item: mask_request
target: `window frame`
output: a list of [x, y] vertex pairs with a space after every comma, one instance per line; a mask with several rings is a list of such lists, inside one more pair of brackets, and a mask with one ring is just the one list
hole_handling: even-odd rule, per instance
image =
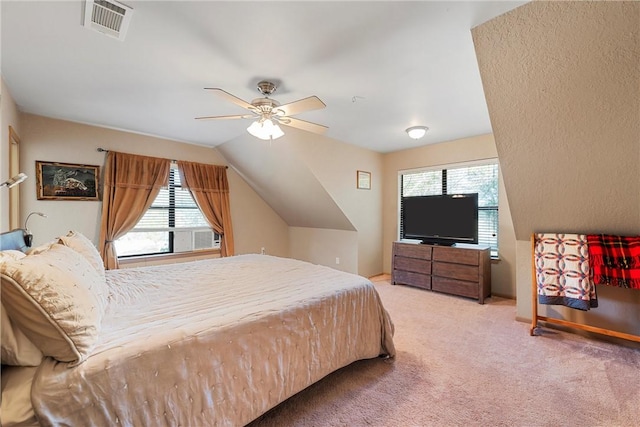
[[[432, 171], [442, 171], [454, 169], [460, 169], [488, 165], [496, 165], [498, 174], [497, 178], [498, 202], [497, 206], [478, 206], [478, 214], [483, 210], [496, 210], [498, 221], [495, 231], [496, 235], [496, 248], [490, 247], [491, 257], [493, 260], [499, 259], [499, 253], [500, 203], [500, 166], [497, 158], [486, 158], [470, 161], [442, 164], [402, 170], [398, 170], [397, 189], [397, 210], [396, 214], [397, 222], [397, 240], [400, 240], [402, 236], [401, 229], [401, 220], [403, 189], [403, 176], [406, 175]], [[446, 194], [446, 174], [441, 175], [441, 194]]]

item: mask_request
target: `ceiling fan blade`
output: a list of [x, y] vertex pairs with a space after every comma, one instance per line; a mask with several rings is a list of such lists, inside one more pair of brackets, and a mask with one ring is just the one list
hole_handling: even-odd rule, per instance
[[319, 109], [327, 107], [317, 96], [311, 96], [306, 98], [295, 101], [287, 104], [281, 105], [276, 109], [284, 111], [284, 116], [288, 116], [293, 115], [304, 112]]
[[246, 114], [244, 115], [236, 115], [216, 116], [208, 116], [198, 117], [194, 118], [197, 120], [210, 119], [240, 119], [251, 118], [255, 117], [254, 115], [250, 114]]
[[280, 124], [319, 134], [324, 134], [328, 128], [328, 127], [299, 119], [297, 119], [290, 117], [285, 118], [289, 122], [285, 123], [280, 121]]
[[205, 88], [205, 90], [209, 90], [214, 92], [220, 96], [237, 105], [243, 108], [250, 110], [254, 108], [253, 105], [219, 88]]

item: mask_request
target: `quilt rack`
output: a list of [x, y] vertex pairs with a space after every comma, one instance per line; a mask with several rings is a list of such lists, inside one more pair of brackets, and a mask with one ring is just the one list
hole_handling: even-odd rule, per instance
[[536, 232], [531, 237], [532, 271], [532, 322], [530, 330], [530, 335], [535, 337], [535, 329], [539, 327], [538, 322], [541, 321], [551, 324], [555, 324], [570, 328], [576, 329], [631, 341], [640, 342], [640, 335], [635, 335], [609, 329], [591, 326], [581, 323], [564, 320], [546, 316], [542, 316], [538, 314], [538, 286], [536, 274]]

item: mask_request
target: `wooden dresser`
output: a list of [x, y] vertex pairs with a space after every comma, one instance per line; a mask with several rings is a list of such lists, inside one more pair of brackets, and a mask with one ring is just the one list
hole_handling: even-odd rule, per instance
[[480, 304], [484, 304], [484, 299], [491, 296], [491, 261], [489, 248], [472, 245], [468, 245], [451, 247], [401, 242], [394, 242], [392, 254], [392, 284], [404, 284], [440, 292], [477, 299]]

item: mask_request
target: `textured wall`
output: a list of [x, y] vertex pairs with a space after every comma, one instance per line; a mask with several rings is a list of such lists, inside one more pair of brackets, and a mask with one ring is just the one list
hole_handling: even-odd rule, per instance
[[640, 167], [640, 50], [639, 46], [640, 2], [532, 2], [473, 29], [473, 36], [499, 157], [512, 212], [516, 238], [525, 241], [533, 231], [564, 231], [630, 233], [640, 233]]
[[[534, 1], [472, 29], [479, 65], [516, 235], [517, 316], [524, 319], [531, 317], [531, 257], [530, 234], [536, 231], [629, 234], [640, 234], [640, 2], [552, 2]], [[604, 286], [598, 286], [600, 307], [587, 313], [555, 306], [541, 306], [541, 314], [581, 322], [640, 335], [640, 292]]]

